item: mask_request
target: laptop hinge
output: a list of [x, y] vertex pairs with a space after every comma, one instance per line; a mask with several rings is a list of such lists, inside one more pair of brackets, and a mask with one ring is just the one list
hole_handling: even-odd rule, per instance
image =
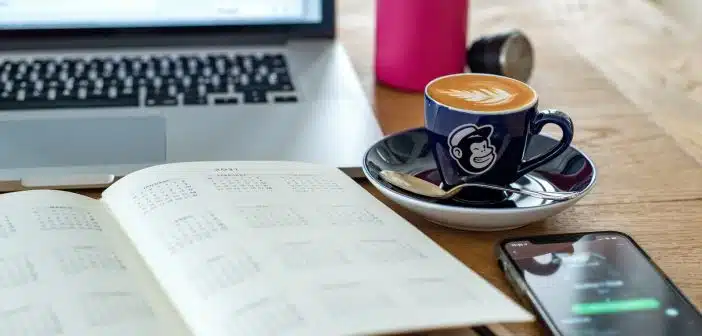
[[185, 47], [211, 46], [220, 47], [255, 45], [272, 45], [277, 46], [286, 44], [288, 37], [283, 34], [253, 34], [249, 35], [228, 33], [230, 34], [204, 34], [150, 35], [143, 36], [125, 35], [114, 35], [79, 37], [65, 37], [48, 39], [44, 38], [40, 39], [25, 38], [19, 39], [0, 39], [0, 51], [36, 50], [59, 49], [63, 50], [72, 49], [117, 48], [140, 48]]

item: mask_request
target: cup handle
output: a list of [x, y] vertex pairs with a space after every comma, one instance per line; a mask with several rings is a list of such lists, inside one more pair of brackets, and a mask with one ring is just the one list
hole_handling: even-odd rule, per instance
[[539, 133], [546, 124], [551, 123], [555, 124], [561, 128], [562, 132], [562, 136], [560, 142], [547, 152], [523, 162], [520, 166], [517, 173], [518, 178], [549, 161], [561, 154], [569, 147], [573, 137], [574, 131], [572, 122], [570, 118], [566, 113], [553, 109], [539, 111], [530, 126], [530, 134], [535, 135]]

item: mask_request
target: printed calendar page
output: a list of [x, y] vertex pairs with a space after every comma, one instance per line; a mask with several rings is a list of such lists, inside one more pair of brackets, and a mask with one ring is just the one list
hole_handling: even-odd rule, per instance
[[[302, 335], [365, 334], [374, 330], [400, 328], [398, 323], [416, 327], [446, 319], [453, 321], [522, 314], [522, 310], [506, 303], [497, 291], [468, 271], [458, 262], [388, 208], [376, 201], [352, 180], [339, 171], [306, 164], [249, 162], [195, 163], [160, 166], [135, 173], [119, 181], [104, 193], [104, 203], [111, 209], [141, 255], [191, 329], [204, 335], [230, 335], [234, 329], [237, 335], [281, 334], [285, 331]], [[405, 316], [419, 316], [410, 322]], [[426, 280], [427, 271], [434, 277]], [[197, 318], [203, 314], [209, 319]]]

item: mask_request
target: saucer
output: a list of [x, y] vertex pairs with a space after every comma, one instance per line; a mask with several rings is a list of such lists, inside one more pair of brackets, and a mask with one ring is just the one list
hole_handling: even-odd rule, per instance
[[[490, 203], [480, 204], [459, 199], [437, 200], [417, 195], [391, 185], [379, 177], [380, 170], [390, 170], [410, 174], [438, 185], [440, 180], [435, 160], [430, 149], [428, 131], [422, 127], [387, 136], [372, 146], [364, 156], [362, 166], [364, 173], [370, 182], [384, 195], [401, 206], [419, 214], [437, 224], [458, 229], [478, 231], [492, 231], [512, 229], [543, 220], [559, 213], [576, 203], [592, 189], [596, 180], [596, 168], [591, 159], [578, 149], [572, 146], [557, 157], [512, 183], [511, 187], [541, 191], [569, 191], [578, 193], [577, 197], [563, 201], [552, 201], [524, 195], [510, 194], [503, 200]], [[557, 144], [558, 140], [542, 135], [534, 135], [525, 153], [526, 158], [545, 152]]]

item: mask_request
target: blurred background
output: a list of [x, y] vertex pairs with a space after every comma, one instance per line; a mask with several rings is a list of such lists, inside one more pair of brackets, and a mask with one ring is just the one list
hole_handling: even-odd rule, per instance
[[658, 6], [666, 13], [677, 19], [681, 23], [698, 32], [702, 32], [702, 20], [699, 19], [702, 17], [702, 1], [698, 0], [649, 0], [657, 6]]

